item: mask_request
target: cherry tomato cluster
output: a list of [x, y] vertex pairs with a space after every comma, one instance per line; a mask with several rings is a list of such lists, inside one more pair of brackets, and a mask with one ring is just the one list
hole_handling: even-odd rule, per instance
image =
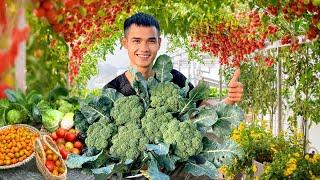
[[65, 169], [62, 163], [63, 163], [61, 159], [60, 161], [58, 155], [45, 145], [43, 145], [44, 151], [45, 151], [46, 159], [45, 165], [46, 167], [53, 175], [58, 176], [64, 173], [65, 171]]
[[63, 159], [67, 159], [68, 154], [71, 153], [76, 154], [80, 154], [81, 151], [83, 147], [83, 144], [77, 139], [77, 135], [75, 129], [66, 130], [62, 128], [58, 128], [55, 132], [51, 133], [50, 136], [55, 142], [57, 145], [59, 149], [59, 151]]
[[82, 62], [83, 55], [87, 52], [89, 46], [93, 44], [95, 40], [108, 37], [112, 35], [111, 32], [104, 32], [104, 26], [111, 26], [115, 21], [117, 14], [124, 10], [130, 13], [132, 0], [126, 1], [99, 0], [88, 2], [84, 0], [38, 0], [40, 6], [34, 10], [34, 14], [39, 17], [45, 17], [52, 26], [55, 32], [59, 33], [71, 47], [72, 51], [69, 66], [69, 82], [72, 82], [74, 77], [79, 73], [79, 68]]
[[33, 149], [35, 140], [38, 136], [39, 135], [35, 133], [24, 127], [14, 126], [13, 126], [3, 130], [0, 130], [0, 166], [9, 165], [15, 164], [24, 160], [31, 155], [34, 151]]

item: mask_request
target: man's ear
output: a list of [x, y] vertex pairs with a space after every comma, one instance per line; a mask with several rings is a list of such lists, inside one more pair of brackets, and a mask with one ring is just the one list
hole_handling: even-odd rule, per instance
[[160, 49], [162, 39], [159, 37], [158, 39], [159, 47]]
[[123, 37], [121, 40], [121, 44], [126, 50], [128, 46], [128, 42], [127, 38]]

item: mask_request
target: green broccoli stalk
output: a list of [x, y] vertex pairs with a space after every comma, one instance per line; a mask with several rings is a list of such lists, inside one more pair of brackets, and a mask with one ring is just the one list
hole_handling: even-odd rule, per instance
[[161, 130], [163, 134], [164, 142], [173, 146], [174, 152], [177, 155], [183, 159], [186, 159], [191, 156], [199, 154], [203, 148], [202, 140], [202, 136], [200, 132], [197, 130], [196, 125], [189, 121], [179, 122], [181, 121], [172, 121], [167, 124], [164, 124], [161, 128]]
[[94, 123], [90, 126], [89, 127], [87, 131], [87, 137], [85, 140], [85, 144], [89, 147], [94, 147], [100, 150], [105, 148], [108, 147], [110, 140], [111, 142], [111, 137], [115, 134], [117, 130], [117, 126], [115, 124], [111, 123], [108, 122], [108, 120], [103, 118], [104, 119], [101, 119], [97, 122]]
[[148, 145], [148, 139], [143, 132], [143, 130], [139, 128], [136, 124], [130, 123], [125, 126], [123, 126], [119, 127], [118, 132], [112, 139], [113, 144], [110, 149], [110, 153], [111, 155], [124, 161], [128, 159], [134, 160], [139, 157], [139, 156], [144, 150], [147, 143]]
[[120, 98], [114, 103], [114, 107], [112, 108], [110, 113], [111, 117], [113, 117], [115, 121], [115, 124], [119, 126], [130, 122], [140, 123], [140, 118], [143, 116], [144, 112], [144, 107], [140, 100], [138, 96], [134, 95], [133, 96], [129, 96]]
[[165, 107], [171, 112], [177, 112], [181, 110], [185, 105], [186, 104], [186, 100], [180, 95], [179, 90], [180, 88], [176, 85], [171, 82], [165, 82], [163, 83], [159, 83], [153, 87], [150, 91], [150, 95], [151, 95], [150, 99], [151, 101], [150, 106], [154, 108], [161, 107]]
[[164, 107], [159, 107], [161, 108], [152, 109], [154, 108], [149, 108], [145, 115], [142, 119], [141, 121], [142, 125], [142, 129], [144, 129], [144, 132], [151, 142], [163, 141], [163, 135], [160, 129], [162, 125], [176, 119], [173, 117], [171, 113], [167, 112], [167, 109]]

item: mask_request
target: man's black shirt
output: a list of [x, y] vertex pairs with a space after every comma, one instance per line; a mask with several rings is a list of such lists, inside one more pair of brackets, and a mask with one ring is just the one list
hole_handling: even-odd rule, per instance
[[[111, 88], [115, 89], [119, 92], [123, 94], [125, 96], [136, 95], [136, 93], [134, 89], [132, 87], [128, 79], [126, 77], [124, 72], [123, 74], [122, 74], [118, 76], [107, 84], [104, 88]], [[171, 82], [178, 85], [181, 88], [183, 88], [187, 79], [182, 73], [174, 69], [171, 72], [173, 78]], [[193, 89], [194, 87], [189, 81], [188, 86], [189, 84], [189, 90]]]

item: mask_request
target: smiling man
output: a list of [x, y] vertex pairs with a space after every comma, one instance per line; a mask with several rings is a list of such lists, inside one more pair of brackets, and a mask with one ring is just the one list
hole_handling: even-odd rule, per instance
[[[152, 16], [147, 14], [141, 13], [137, 13], [125, 20], [124, 25], [124, 37], [122, 40], [122, 44], [127, 50], [130, 61], [130, 66], [137, 67], [138, 71], [141, 72], [144, 78], [147, 79], [152, 76], [154, 76], [154, 72], [152, 70], [153, 63], [156, 57], [161, 44], [160, 31], [160, 27], [158, 21]], [[126, 96], [135, 95], [136, 93], [132, 87], [130, 82], [131, 80], [131, 75], [128, 70], [108, 83], [104, 88], [113, 88]], [[238, 78], [240, 74], [240, 70], [237, 70], [229, 84], [228, 91], [228, 97], [223, 101], [227, 104], [233, 104], [240, 101], [242, 96], [243, 90], [242, 84], [238, 82]], [[180, 87], [184, 87], [187, 78], [181, 73], [174, 69], [170, 72], [173, 76], [172, 82], [176, 84]], [[189, 84], [190, 90], [194, 87], [190, 82]], [[202, 104], [209, 104], [206, 102], [202, 102]]]

